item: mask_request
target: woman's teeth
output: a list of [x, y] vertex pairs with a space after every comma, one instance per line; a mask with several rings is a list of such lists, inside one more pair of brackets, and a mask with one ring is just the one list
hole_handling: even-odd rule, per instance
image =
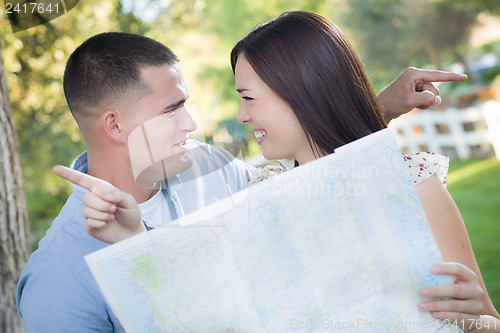
[[255, 138], [258, 139], [262, 137], [267, 134], [265, 130], [257, 130], [259, 131], [255, 131]]

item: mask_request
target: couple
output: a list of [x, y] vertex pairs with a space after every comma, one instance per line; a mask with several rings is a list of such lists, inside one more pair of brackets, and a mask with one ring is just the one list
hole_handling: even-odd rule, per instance
[[[18, 287], [18, 306], [27, 331], [123, 331], [116, 318], [107, 306], [83, 259], [85, 255], [120, 240], [193, 211], [202, 206], [244, 188], [254, 168], [227, 156], [224, 151], [186, 139], [186, 135], [197, 127], [184, 106], [188, 93], [174, 54], [162, 45], [143, 37], [124, 34], [102, 34], [89, 39], [76, 50], [69, 59], [65, 74], [64, 87], [69, 106], [80, 127], [88, 148], [87, 155], [80, 156], [72, 167], [82, 173], [56, 166], [56, 173], [74, 183], [74, 191], [23, 272]], [[386, 121], [416, 106], [425, 107], [439, 102], [438, 92], [430, 81], [463, 80], [461, 75], [409, 69], [381, 93], [377, 101], [355, 52], [337, 27], [319, 15], [303, 12], [290, 12], [257, 28], [236, 45], [231, 54], [231, 61], [241, 102], [237, 120], [252, 125], [267, 159], [295, 158], [297, 164], [303, 164], [332, 152], [335, 148], [385, 127]], [[449, 299], [420, 302], [419, 308], [441, 318], [478, 319], [496, 324], [498, 315], [486, 292], [460, 215], [447, 191], [436, 175], [440, 166], [431, 164], [432, 171], [428, 178], [417, 185], [417, 191], [446, 263], [431, 268], [432, 273], [453, 275], [454, 285], [422, 288], [421, 296]], [[187, 148], [201, 151], [193, 157], [187, 170], [175, 175], [165, 173], [168, 183], [160, 189], [138, 187], [128, 149], [130, 136], [151, 119], [161, 119], [163, 142], [177, 156], [184, 159]], [[200, 177], [190, 177], [185, 174], [205, 163], [213, 169], [200, 173]], [[88, 232], [102, 242], [83, 233], [84, 225]]]

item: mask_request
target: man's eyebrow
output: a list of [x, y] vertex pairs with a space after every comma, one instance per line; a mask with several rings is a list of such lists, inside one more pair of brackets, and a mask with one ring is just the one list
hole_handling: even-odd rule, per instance
[[173, 103], [165, 108], [166, 110], [170, 109], [174, 109], [179, 107], [181, 105], [185, 103], [189, 97], [188, 95], [186, 98], [183, 98], [178, 101]]
[[248, 89], [237, 89], [235, 90], [239, 93], [245, 92], [243, 91], [248, 91]]

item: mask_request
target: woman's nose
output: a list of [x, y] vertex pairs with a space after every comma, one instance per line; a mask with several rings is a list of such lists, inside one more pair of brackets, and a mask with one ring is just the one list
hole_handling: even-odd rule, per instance
[[238, 110], [237, 118], [238, 122], [243, 123], [241, 124], [248, 123], [251, 119], [251, 118], [246, 108], [240, 105], [239, 112]]

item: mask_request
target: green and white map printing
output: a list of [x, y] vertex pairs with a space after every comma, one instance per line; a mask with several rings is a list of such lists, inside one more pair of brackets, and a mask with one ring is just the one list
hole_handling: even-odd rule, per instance
[[430, 275], [429, 266], [442, 261], [401, 154], [390, 131], [383, 130], [339, 148], [335, 153], [271, 178], [173, 223], [108, 247], [85, 257], [105, 297], [127, 332], [314, 332], [321, 330], [352, 332], [455, 332], [459, 331], [417, 310], [417, 304], [421, 299], [417, 291], [424, 286], [452, 283], [450, 277]]

